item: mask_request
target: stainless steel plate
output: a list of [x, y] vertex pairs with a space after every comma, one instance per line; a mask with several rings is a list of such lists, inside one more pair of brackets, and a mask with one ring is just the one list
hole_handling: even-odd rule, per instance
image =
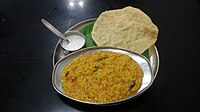
[[[59, 61], [58, 61], [54, 67], [53, 73], [52, 76], [52, 82], [53, 86], [57, 92], [66, 97], [79, 102], [90, 104], [102, 105], [106, 105], [117, 104], [126, 101], [135, 97], [141, 94], [147, 89], [150, 87], [153, 82], [154, 75], [152, 74], [151, 65], [150, 65], [148, 60], [143, 56], [130, 51], [118, 48], [112, 47], [92, 47], [90, 48], [86, 48], [72, 53], [68, 55]], [[136, 93], [132, 95], [127, 98], [117, 101], [105, 103], [99, 103], [87, 102], [76, 99], [73, 98], [64, 93], [62, 88], [61, 85], [61, 76], [63, 69], [66, 65], [67, 63], [71, 61], [75, 58], [81, 55], [85, 54], [89, 54], [94, 52], [98, 52], [101, 51], [106, 51], [115, 52], [128, 55], [137, 62], [140, 66], [144, 74], [144, 76], [142, 80], [142, 84], [140, 88], [137, 93]]]
[[[153, 79], [155, 79], [159, 68], [159, 54], [155, 45], [149, 48], [150, 61], [149, 59], [151, 67], [152, 68], [152, 72], [154, 76], [153, 75]], [[70, 52], [65, 52], [65, 55], [63, 52], [61, 47], [59, 43], [60, 39], [57, 43], [57, 44], [54, 50], [53, 57], [53, 65], [54, 67], [56, 63], [60, 60], [64, 58], [67, 54], [72, 53]], [[95, 22], [96, 20], [96, 18], [91, 18], [93, 19], [89, 19], [81, 22], [73, 26], [69, 29], [66, 32], [70, 30], [79, 30], [87, 25]]]

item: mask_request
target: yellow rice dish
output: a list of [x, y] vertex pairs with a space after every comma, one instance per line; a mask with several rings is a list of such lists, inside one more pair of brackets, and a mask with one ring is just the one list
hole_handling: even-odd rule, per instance
[[61, 81], [63, 90], [67, 95], [76, 99], [89, 102], [102, 103], [115, 101], [123, 99], [137, 92], [141, 86], [142, 82], [143, 74], [143, 72], [138, 63], [133, 60], [132, 58], [127, 55], [122, 54], [113, 52], [103, 51], [99, 51], [101, 52], [97, 52], [90, 54], [85, 54], [76, 58], [67, 64], [62, 72]]

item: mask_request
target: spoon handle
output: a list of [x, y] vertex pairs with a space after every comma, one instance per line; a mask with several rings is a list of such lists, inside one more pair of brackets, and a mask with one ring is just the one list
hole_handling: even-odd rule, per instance
[[64, 40], [67, 40], [68, 41], [60, 31], [58, 30], [52, 25], [47, 21], [45, 19], [41, 19], [41, 22], [50, 30], [56, 35]]

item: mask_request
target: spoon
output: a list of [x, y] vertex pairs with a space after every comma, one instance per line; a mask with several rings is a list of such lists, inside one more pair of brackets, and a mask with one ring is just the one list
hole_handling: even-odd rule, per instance
[[45, 19], [41, 19], [41, 22], [50, 30], [56, 35], [61, 38], [60, 44], [63, 49], [64, 54], [67, 51], [74, 51], [79, 49], [83, 47], [85, 43], [85, 38], [83, 34], [79, 32], [74, 30], [73, 32], [73, 30], [69, 31], [66, 34], [65, 32], [65, 36], [58, 30], [52, 25], [47, 21]]
[[68, 44], [69, 42], [70, 41], [66, 38], [65, 37], [63, 34], [52, 25], [47, 21], [45, 19], [41, 19], [41, 22], [50, 30], [56, 35], [62, 39], [63, 40], [67, 41]]

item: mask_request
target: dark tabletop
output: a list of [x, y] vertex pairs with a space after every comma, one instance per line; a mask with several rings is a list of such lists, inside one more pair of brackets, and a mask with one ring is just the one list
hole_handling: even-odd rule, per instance
[[[134, 112], [200, 112], [200, 69], [199, 63], [200, 55], [199, 51], [200, 45], [200, 0], [117, 0], [1, 0], [0, 3], [0, 85], [0, 112], [61, 112], [94, 111], [127, 112], [125, 111]], [[86, 19], [98, 17], [100, 13], [106, 10], [122, 8], [127, 6], [133, 6], [139, 8], [149, 15], [153, 21], [159, 28], [159, 33], [158, 40], [156, 43], [160, 57], [160, 68], [156, 79], [153, 84], [144, 94], [133, 100], [117, 106], [103, 107], [82, 104], [72, 101], [61, 96], [53, 89], [51, 82], [51, 75], [53, 68], [52, 61], [53, 55], [53, 51], [59, 39], [53, 34], [39, 21], [44, 18], [54, 24], [60, 31], [64, 32], [73, 25]]]

